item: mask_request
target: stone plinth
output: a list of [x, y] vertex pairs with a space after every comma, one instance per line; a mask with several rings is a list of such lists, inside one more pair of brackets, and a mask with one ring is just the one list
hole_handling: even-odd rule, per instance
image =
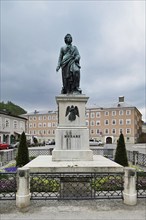
[[52, 161], [52, 157], [51, 155], [45, 156], [47, 155], [43, 155], [39, 156], [24, 166], [25, 167], [30, 168], [30, 172], [50, 172], [54, 173], [61, 172], [123, 172], [123, 166], [120, 165], [100, 155], [94, 155], [92, 161]]
[[124, 189], [123, 193], [124, 203], [128, 205], [136, 205], [137, 201], [137, 197], [136, 184], [136, 170], [133, 168], [126, 167], [125, 169], [124, 184]]
[[93, 154], [91, 150], [55, 150], [55, 148], [52, 152], [52, 160], [55, 161], [82, 161], [80, 160], [85, 161], [89, 161], [93, 160]]
[[86, 125], [85, 110], [85, 106], [87, 102], [88, 98], [88, 97], [84, 95], [80, 95], [70, 94], [68, 95], [60, 95], [56, 97], [56, 101], [58, 105], [58, 124], [55, 135], [55, 148], [52, 152], [52, 160], [55, 161], [76, 161], [74, 160], [81, 161], [88, 161], [93, 160], [93, 153], [89, 148], [89, 130]]
[[[60, 95], [56, 97], [56, 101], [58, 105], [58, 121], [59, 127], [86, 127], [85, 108], [85, 106], [89, 98], [90, 97], [88, 97], [84, 95], [79, 95], [67, 94], [65, 95]], [[79, 118], [76, 114], [76, 119], [73, 121], [68, 120], [69, 114], [66, 117], [66, 111], [68, 106], [70, 106], [70, 108], [73, 104], [74, 108], [76, 105], [78, 108], [79, 114]]]
[[28, 206], [29, 206], [30, 202], [30, 196], [31, 198], [29, 183], [29, 171], [28, 167], [22, 167], [24, 168], [19, 168], [18, 171], [17, 181], [17, 185], [16, 202], [16, 206], [20, 208], [24, 208]]

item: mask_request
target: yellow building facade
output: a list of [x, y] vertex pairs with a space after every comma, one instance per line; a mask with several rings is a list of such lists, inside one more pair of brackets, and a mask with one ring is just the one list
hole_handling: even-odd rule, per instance
[[[104, 107], [106, 108], [96, 107], [86, 108], [86, 124], [89, 130], [89, 135], [90, 139], [100, 140], [104, 143], [116, 143], [118, 139], [121, 132], [122, 132], [125, 138], [125, 143], [137, 143], [137, 141], [142, 132], [142, 115], [139, 110], [135, 107], [127, 105], [124, 101], [124, 97], [119, 97], [119, 101], [111, 107]], [[27, 125], [27, 133], [33, 136], [37, 137], [39, 142], [43, 142], [43, 141], [47, 142], [55, 140], [55, 131], [57, 127], [58, 121], [58, 111], [35, 111], [24, 115], [28, 118]]]

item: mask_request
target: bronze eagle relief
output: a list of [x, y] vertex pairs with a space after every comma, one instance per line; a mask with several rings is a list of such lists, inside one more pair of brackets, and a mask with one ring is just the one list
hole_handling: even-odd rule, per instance
[[69, 115], [68, 118], [68, 120], [72, 121], [76, 120], [76, 116], [80, 117], [79, 116], [79, 111], [77, 106], [70, 105], [72, 106], [68, 106], [66, 109], [66, 111], [65, 118], [68, 114]]

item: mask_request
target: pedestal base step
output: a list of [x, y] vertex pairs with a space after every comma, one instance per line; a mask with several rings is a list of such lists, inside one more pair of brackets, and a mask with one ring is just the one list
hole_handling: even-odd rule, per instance
[[55, 150], [55, 148], [52, 152], [52, 161], [92, 161], [93, 159], [93, 154], [92, 150]]

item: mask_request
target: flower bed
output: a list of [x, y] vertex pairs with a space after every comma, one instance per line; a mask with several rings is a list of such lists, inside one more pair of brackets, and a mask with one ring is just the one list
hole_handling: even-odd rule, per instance
[[48, 179], [41, 177], [37, 178], [39, 177], [32, 177], [30, 181], [30, 191], [33, 192], [56, 192], [58, 191], [60, 187], [60, 183], [55, 179]]
[[0, 172], [3, 173], [5, 172], [10, 173], [16, 173], [17, 171], [16, 163], [14, 162], [12, 163], [7, 164], [4, 168], [0, 169]]
[[14, 173], [2, 173], [0, 177], [0, 183], [1, 193], [7, 192], [6, 193], [12, 192], [16, 192], [16, 174]]

